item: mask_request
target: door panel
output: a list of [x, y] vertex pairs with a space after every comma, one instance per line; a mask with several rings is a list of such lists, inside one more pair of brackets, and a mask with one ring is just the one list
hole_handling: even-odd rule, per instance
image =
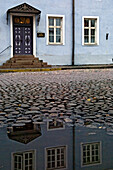
[[[33, 31], [32, 27], [33, 29], [32, 21], [31, 24], [14, 24], [13, 27], [14, 28], [13, 31], [13, 51], [14, 55], [32, 55], [33, 53]], [[31, 18], [29, 19], [31, 20]]]

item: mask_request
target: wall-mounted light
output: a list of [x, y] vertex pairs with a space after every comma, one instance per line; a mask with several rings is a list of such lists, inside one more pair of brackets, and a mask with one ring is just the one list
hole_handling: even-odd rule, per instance
[[109, 33], [106, 33], [106, 40], [108, 40]]

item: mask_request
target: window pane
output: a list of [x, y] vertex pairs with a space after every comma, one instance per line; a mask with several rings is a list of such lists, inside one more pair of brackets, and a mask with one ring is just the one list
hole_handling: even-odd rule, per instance
[[59, 42], [60, 44], [61, 40], [61, 37], [60, 36], [56, 36], [56, 42], [58, 43]]
[[89, 29], [84, 29], [84, 35], [89, 35]]
[[91, 36], [91, 43], [95, 43], [95, 36]]
[[54, 28], [49, 28], [49, 35], [52, 36], [54, 35]]
[[89, 27], [89, 21], [90, 20], [86, 19], [84, 21], [84, 27]]
[[93, 18], [91, 21], [91, 27], [95, 27], [95, 20]]
[[95, 35], [95, 29], [91, 29], [91, 35]]
[[87, 43], [89, 43], [89, 36], [85, 36], [84, 38], [84, 42]]
[[61, 29], [60, 28], [56, 28], [56, 35], [61, 35]]
[[54, 18], [49, 18], [49, 26], [54, 26]]
[[54, 28], [49, 28], [49, 42], [54, 42]]
[[56, 26], [61, 26], [61, 18], [56, 18]]

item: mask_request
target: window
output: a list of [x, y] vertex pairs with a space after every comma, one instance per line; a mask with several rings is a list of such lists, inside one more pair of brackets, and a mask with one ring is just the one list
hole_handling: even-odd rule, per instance
[[100, 143], [90, 143], [92, 144], [89, 143], [87, 144], [82, 144], [82, 165], [84, 165], [95, 164], [100, 163]]
[[48, 29], [47, 34], [48, 38], [47, 36], [47, 44], [60, 44], [58, 45], [64, 44], [64, 16], [58, 16], [60, 15], [55, 16], [57, 15], [51, 16], [53, 15], [47, 15], [47, 22], [48, 26], [47, 24]]
[[59, 129], [64, 128], [63, 122], [60, 122], [54, 119], [53, 121], [49, 122], [48, 123], [48, 129], [50, 130], [55, 129]]
[[97, 17], [93, 17], [87, 18], [89, 17], [83, 17], [83, 43], [81, 44], [86, 45], [98, 45], [99, 43], [99, 34], [98, 36], [99, 32], [99, 18]]
[[62, 168], [60, 169], [65, 168], [66, 168], [66, 147], [58, 147], [56, 148], [50, 148], [46, 150], [47, 157], [45, 158], [47, 158], [47, 162], [46, 169], [49, 170], [53, 170], [58, 168], [58, 169]]
[[14, 159], [14, 163], [13, 168], [14, 166], [13, 170], [34, 170], [34, 151], [29, 151], [31, 152], [18, 153], [14, 153], [13, 157]]

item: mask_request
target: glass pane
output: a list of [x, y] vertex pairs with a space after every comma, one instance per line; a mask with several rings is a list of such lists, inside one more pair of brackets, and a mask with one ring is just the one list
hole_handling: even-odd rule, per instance
[[87, 150], [86, 149], [86, 146], [83, 146], [83, 151]]
[[96, 155], [96, 161], [100, 160], [99, 159], [98, 155], [97, 157]]
[[52, 161], [55, 161], [55, 156], [52, 156]]
[[55, 162], [52, 162], [52, 168], [55, 167]]
[[90, 150], [90, 145], [87, 145], [87, 150]]
[[89, 36], [85, 36], [84, 39], [84, 43], [89, 43]]
[[86, 163], [86, 158], [83, 158], [83, 163]]
[[61, 26], [61, 18], [57, 18], [56, 21], [56, 26]]
[[29, 153], [29, 158], [32, 158], [32, 153]]
[[55, 154], [55, 150], [52, 150], [52, 154]]
[[28, 154], [25, 154], [25, 159], [29, 158], [28, 157]]
[[61, 37], [60, 36], [56, 36], [56, 42], [60, 42], [59, 43], [61, 42]]
[[83, 156], [86, 156], [86, 152], [83, 152]]
[[54, 18], [49, 18], [49, 26], [54, 26]]
[[95, 35], [95, 29], [91, 29], [91, 35]]
[[29, 170], [33, 170], [32, 166], [29, 166]]
[[61, 161], [61, 166], [64, 166], [64, 161]]
[[89, 27], [89, 21], [90, 20], [86, 19], [84, 21], [84, 27]]
[[56, 28], [56, 35], [61, 35], [61, 29], [60, 28]]
[[60, 161], [57, 161], [57, 165], [59, 168], [60, 164]]
[[90, 157], [87, 157], [87, 162], [90, 162]]
[[29, 162], [29, 164], [32, 164], [32, 159], [30, 159]]
[[54, 42], [54, 36], [49, 36], [49, 42]]
[[89, 35], [89, 29], [84, 29], [84, 35]]
[[97, 143], [96, 145], [96, 149], [98, 149], [99, 145]]
[[48, 168], [51, 168], [51, 164], [49, 162], [47, 165]]
[[54, 34], [54, 28], [49, 28], [49, 36], [53, 36]]
[[91, 43], [95, 43], [95, 36], [91, 36]]
[[91, 27], [95, 27], [95, 20], [93, 18], [91, 21]]

